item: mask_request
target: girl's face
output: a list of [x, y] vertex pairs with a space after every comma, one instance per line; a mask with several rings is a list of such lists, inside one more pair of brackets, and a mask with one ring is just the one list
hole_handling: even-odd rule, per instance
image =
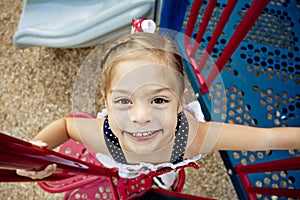
[[161, 149], [173, 140], [177, 121], [177, 115], [181, 110], [178, 94], [178, 85], [176, 81], [177, 72], [169, 67], [154, 63], [146, 56], [142, 58], [120, 61], [111, 69], [110, 82], [110, 86], [106, 95], [106, 104], [108, 111], [109, 122], [113, 132], [118, 138], [122, 148], [127, 151], [146, 154]]

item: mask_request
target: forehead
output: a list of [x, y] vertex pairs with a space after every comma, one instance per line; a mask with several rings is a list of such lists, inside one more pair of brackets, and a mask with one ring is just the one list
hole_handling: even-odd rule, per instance
[[122, 89], [127, 90], [134, 91], [143, 86], [150, 85], [157, 85], [173, 90], [177, 90], [177, 83], [180, 79], [179, 78], [180, 74], [174, 69], [170, 67], [163, 64], [157, 63], [150, 59], [146, 57], [142, 57], [128, 60], [124, 60], [120, 61], [114, 65], [111, 71], [111, 89]]

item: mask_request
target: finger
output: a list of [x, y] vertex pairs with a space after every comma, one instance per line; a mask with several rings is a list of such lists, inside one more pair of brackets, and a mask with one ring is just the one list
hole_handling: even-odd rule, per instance
[[29, 171], [17, 169], [16, 172], [16, 173], [21, 176], [25, 176], [29, 173], [26, 173]]
[[21, 169], [16, 170], [16, 172], [18, 175], [28, 177], [32, 179], [42, 179], [51, 175], [54, 173], [57, 167], [57, 165], [55, 164], [51, 164], [47, 166], [44, 170], [40, 171], [36, 171], [20, 170]]
[[39, 178], [37, 179], [42, 179], [51, 175], [55, 172], [57, 165], [55, 164], [51, 164], [47, 166], [44, 170], [40, 171], [36, 171], [30, 172], [30, 177], [34, 179]]
[[18, 175], [28, 177], [34, 179], [38, 178], [37, 175], [36, 171], [32, 171], [22, 170], [16, 170], [16, 172]]
[[48, 144], [40, 140], [35, 140], [37, 141], [31, 141], [29, 142], [35, 145], [40, 147], [45, 148], [49, 145]]
[[53, 173], [53, 171], [54, 173], [57, 167], [57, 165], [55, 164], [49, 164], [44, 170], [44, 171]]

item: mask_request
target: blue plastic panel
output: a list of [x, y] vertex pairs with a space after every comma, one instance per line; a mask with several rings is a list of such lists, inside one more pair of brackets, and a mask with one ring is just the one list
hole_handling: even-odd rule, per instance
[[[206, 105], [214, 121], [218, 121], [252, 126], [263, 127], [300, 126], [300, 55], [299, 51], [300, 45], [299, 41], [300, 29], [300, 2], [295, 0], [285, 1], [278, 0], [270, 2], [245, 38], [224, 68], [221, 74], [222, 80], [220, 83], [225, 89], [225, 95], [219, 95], [218, 87], [211, 87], [209, 93], [199, 97], [199, 101]], [[252, 164], [293, 157], [300, 156], [300, 152], [297, 149], [292, 151], [245, 152], [231, 151], [221, 152], [223, 160], [227, 168], [233, 171], [231, 178], [233, 182], [240, 199], [246, 199], [246, 195], [240, 182], [238, 177], [234, 174], [234, 166], [241, 163], [245, 165]], [[286, 188], [296, 188], [300, 189], [300, 170], [296, 171], [282, 171], [271, 173], [264, 173], [254, 174], [250, 176], [253, 186], [260, 186]], [[237, 4], [212, 53], [211, 58], [216, 61], [222, 52], [238, 24], [250, 6], [252, 1], [240, 0]], [[211, 37], [216, 24], [222, 13], [227, 2], [223, 0], [219, 0], [204, 36], [200, 45], [205, 48]], [[199, 90], [199, 86], [191, 70], [191, 66], [187, 63], [186, 70], [192, 85], [195, 91], [200, 94]], [[185, 14], [183, 22], [179, 21], [182, 25], [181, 32], [184, 32], [191, 9], [193, 1], [190, 0], [185, 10]], [[204, 1], [198, 16], [197, 24], [201, 24], [201, 20], [204, 14], [208, 1]], [[270, 196], [258, 195], [258, 199], [273, 199]], [[195, 25], [194, 36], [196, 36], [199, 27]], [[169, 1], [164, 1], [166, 7]]]

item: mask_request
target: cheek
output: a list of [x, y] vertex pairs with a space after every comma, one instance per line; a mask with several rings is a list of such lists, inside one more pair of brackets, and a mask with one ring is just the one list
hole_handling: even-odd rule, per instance
[[108, 113], [110, 124], [112, 129], [117, 130], [124, 130], [125, 127], [128, 122], [129, 118], [128, 117], [128, 111], [122, 111], [115, 109], [111, 107], [111, 108], [108, 109]]
[[156, 110], [154, 109], [151, 113], [152, 118], [152, 122], [155, 123], [159, 124], [159, 126], [166, 130], [175, 130], [177, 122], [177, 115], [176, 110], [172, 109], [173, 110]]

